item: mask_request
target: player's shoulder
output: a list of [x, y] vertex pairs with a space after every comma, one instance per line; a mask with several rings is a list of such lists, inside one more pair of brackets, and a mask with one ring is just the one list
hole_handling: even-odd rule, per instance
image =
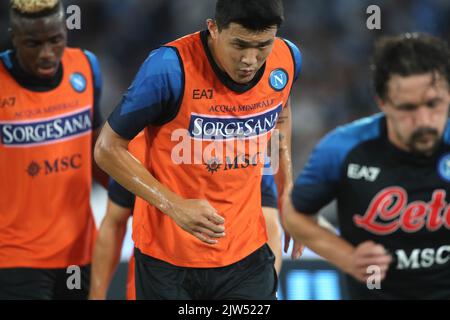
[[206, 30], [202, 30], [204, 31], [199, 31], [189, 34], [183, 36], [170, 42], [165, 45], [167, 47], [182, 47], [180, 48], [187, 47], [197, 46], [200, 44], [206, 39], [209, 32]]
[[88, 51], [78, 47], [66, 47], [64, 50], [63, 56], [65, 57], [78, 58], [84, 56], [86, 56], [86, 53], [84, 52]]
[[74, 47], [66, 47], [64, 50], [63, 57], [63, 61], [69, 62], [72, 61], [87, 61], [93, 67], [98, 65], [99, 64], [98, 59], [95, 54], [88, 50], [82, 49], [84, 48]]
[[65, 47], [63, 57], [76, 59], [85, 58], [92, 64], [98, 64], [98, 59], [97, 57], [92, 51], [78, 47]]
[[302, 58], [302, 54], [298, 46], [293, 42], [285, 38], [278, 38], [278, 40], [285, 44], [288, 47], [291, 54], [294, 62], [295, 64], [295, 79], [297, 79], [301, 72], [303, 59]]
[[330, 132], [319, 142], [318, 147], [321, 149], [327, 149], [342, 153], [346, 153], [365, 142], [379, 138], [381, 135], [381, 123], [384, 118], [384, 114], [380, 113], [368, 117], [362, 118], [338, 127]]
[[179, 56], [176, 48], [168, 46], [162, 46], [151, 51], [144, 62], [143, 67], [146, 73], [150, 74], [173, 73], [177, 73], [181, 72], [181, 65]]
[[93, 53], [93, 52], [86, 49], [79, 49], [88, 59], [91, 64], [99, 64], [97, 56]]
[[286, 38], [280, 37], [278, 39], [285, 43], [289, 48], [292, 51], [297, 54], [301, 54], [301, 52], [298, 45], [296, 44], [292, 41]]
[[12, 60], [11, 58], [12, 50], [5, 50], [7, 51], [0, 52], [0, 61], [7, 69], [11, 69], [13, 66]]

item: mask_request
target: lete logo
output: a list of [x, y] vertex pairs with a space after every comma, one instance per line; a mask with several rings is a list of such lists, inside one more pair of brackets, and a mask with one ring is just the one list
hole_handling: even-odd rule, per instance
[[407, 193], [402, 187], [390, 187], [379, 192], [371, 202], [364, 216], [355, 215], [353, 219], [357, 226], [375, 234], [386, 235], [393, 233], [400, 228], [404, 231], [409, 233], [413, 233], [418, 231], [425, 227], [430, 231], [435, 231], [444, 226], [450, 230], [450, 205], [446, 206], [445, 197], [446, 199], [446, 190], [438, 190], [434, 191], [430, 202], [416, 201], [408, 204], [408, 198]]

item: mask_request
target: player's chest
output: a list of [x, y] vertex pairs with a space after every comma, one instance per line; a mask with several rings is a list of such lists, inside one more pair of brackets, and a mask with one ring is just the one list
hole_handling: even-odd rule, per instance
[[389, 154], [380, 154], [369, 157], [355, 157], [348, 159], [343, 168], [341, 185], [339, 189], [339, 199], [342, 215], [351, 220], [355, 227], [365, 230], [373, 234], [388, 235], [400, 231], [410, 233], [436, 231], [450, 228], [450, 171], [450, 150], [446, 150], [434, 160], [422, 164], [401, 162], [396, 159], [389, 158]]

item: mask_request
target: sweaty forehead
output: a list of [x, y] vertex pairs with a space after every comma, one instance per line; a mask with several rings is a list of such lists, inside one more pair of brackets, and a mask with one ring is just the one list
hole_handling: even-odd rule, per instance
[[240, 25], [232, 22], [226, 31], [231, 40], [236, 40], [251, 43], [255, 43], [255, 44], [263, 42], [267, 42], [271, 40], [276, 36], [277, 30], [275, 26], [272, 28], [262, 31], [254, 32], [256, 31], [249, 30]]
[[429, 74], [409, 76], [405, 77], [398, 75], [393, 75], [389, 81], [388, 86], [388, 91], [390, 99], [396, 104], [403, 103], [407, 103], [418, 104], [426, 102], [427, 100], [435, 98], [439, 96], [448, 89], [446, 80], [438, 74], [433, 75], [434, 74]]

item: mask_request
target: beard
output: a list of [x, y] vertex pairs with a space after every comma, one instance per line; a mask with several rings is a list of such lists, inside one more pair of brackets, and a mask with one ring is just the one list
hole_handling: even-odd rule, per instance
[[[440, 137], [439, 132], [435, 129], [427, 127], [423, 127], [415, 130], [409, 138], [408, 145], [412, 153], [417, 155], [424, 156], [430, 156], [438, 149], [440, 141]], [[423, 146], [424, 141], [426, 141], [427, 147]]]

